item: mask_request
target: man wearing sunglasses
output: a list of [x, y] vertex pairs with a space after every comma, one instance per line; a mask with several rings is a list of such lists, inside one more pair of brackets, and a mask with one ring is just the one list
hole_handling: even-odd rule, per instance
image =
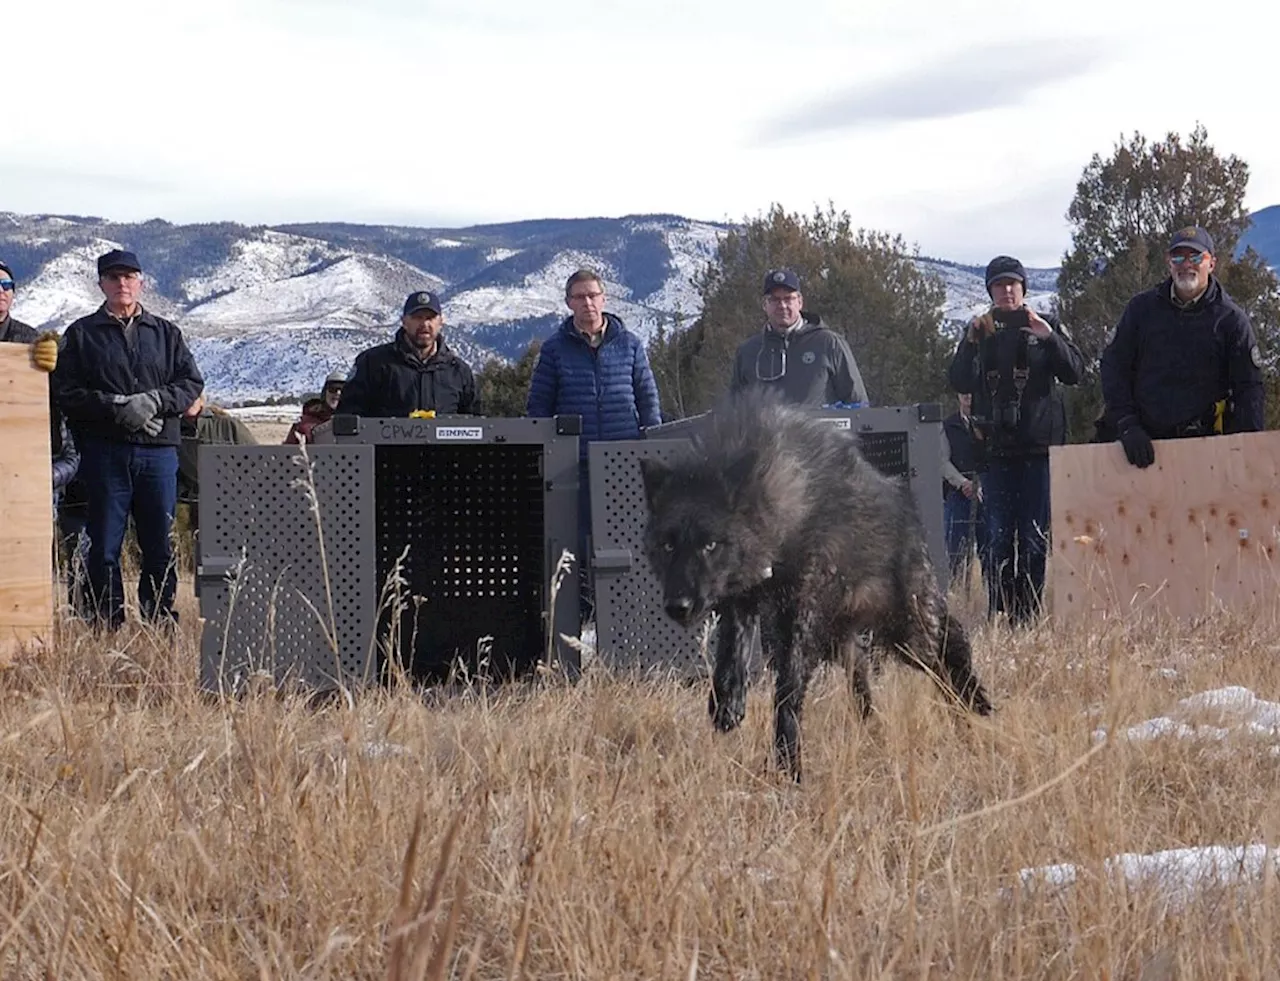
[[11, 309], [16, 296], [16, 282], [11, 268], [0, 260], [0, 342], [25, 343], [31, 346], [32, 363], [39, 369], [51, 373], [56, 367], [58, 351], [58, 335], [55, 331], [37, 332], [33, 327], [11, 318]]
[[[11, 309], [17, 294], [13, 270], [4, 262], [0, 260], [0, 342], [30, 345], [32, 364], [41, 371], [51, 372], [56, 368], [58, 352], [58, 334], [54, 331], [40, 332], [11, 316]], [[53, 498], [55, 510], [59, 506], [63, 493], [76, 474], [79, 462], [79, 455], [64, 418], [51, 396], [50, 405]]]
[[1118, 436], [1129, 463], [1142, 469], [1155, 461], [1153, 440], [1262, 430], [1263, 422], [1262, 358], [1248, 315], [1234, 302], [1213, 274], [1216, 267], [1213, 239], [1202, 226], [1186, 226], [1173, 235], [1167, 251], [1168, 279], [1130, 300], [1102, 352], [1100, 370], [1106, 421]]
[[754, 385], [766, 385], [779, 390], [786, 402], [814, 408], [839, 403], [869, 403], [866, 389], [853, 355], [844, 337], [824, 325], [819, 317], [805, 312], [799, 277], [790, 269], [769, 270], [764, 279], [762, 303], [767, 323], [739, 346], [730, 382], [731, 391], [738, 392]]
[[140, 302], [143, 286], [141, 267], [134, 253], [113, 248], [97, 260], [98, 282], [106, 300], [98, 310], [67, 327], [53, 385], [57, 402], [68, 417], [81, 455], [81, 478], [87, 503], [86, 528], [90, 542], [87, 570], [95, 620], [113, 630], [123, 624], [125, 612], [120, 560], [127, 526], [131, 515], [142, 555], [138, 596], [142, 618], [168, 627], [177, 621], [173, 606], [176, 578], [170, 534], [176, 507], [180, 418], [202, 393], [203, 380], [178, 326], [145, 310]]

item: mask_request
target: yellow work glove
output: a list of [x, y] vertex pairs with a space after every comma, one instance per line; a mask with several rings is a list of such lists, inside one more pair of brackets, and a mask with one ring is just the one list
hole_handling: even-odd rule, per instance
[[58, 356], [58, 340], [59, 336], [56, 331], [46, 331], [37, 338], [31, 345], [31, 357], [36, 368], [51, 374], [56, 368]]
[[435, 410], [415, 410], [410, 413], [410, 418], [421, 418], [430, 419], [435, 418], [436, 414]]

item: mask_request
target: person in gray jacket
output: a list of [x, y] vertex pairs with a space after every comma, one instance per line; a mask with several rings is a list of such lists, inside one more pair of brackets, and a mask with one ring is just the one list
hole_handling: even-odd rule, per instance
[[819, 317], [805, 313], [799, 277], [790, 268], [767, 272], [763, 285], [763, 307], [767, 320], [763, 329], [743, 342], [737, 350], [730, 387], [735, 394], [753, 385], [775, 386], [787, 402], [811, 408], [833, 405], [870, 404], [867, 392], [855, 359], [844, 337], [824, 324]]

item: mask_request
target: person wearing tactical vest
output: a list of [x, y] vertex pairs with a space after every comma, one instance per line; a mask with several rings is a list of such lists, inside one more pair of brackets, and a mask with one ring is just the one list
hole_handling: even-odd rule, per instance
[[971, 413], [972, 396], [967, 393], [958, 395], [958, 411], [943, 420], [941, 447], [943, 482], [944, 526], [951, 581], [962, 580], [968, 590], [970, 559], [976, 548], [980, 559], [983, 547], [985, 523], [979, 473], [983, 466], [983, 440], [973, 425]]
[[1158, 285], [1131, 298], [1101, 353], [1100, 372], [1105, 409], [1098, 432], [1121, 443], [1129, 463], [1143, 469], [1156, 461], [1153, 440], [1256, 431], [1264, 429], [1264, 398], [1261, 355], [1249, 317], [1232, 299], [1215, 276], [1214, 242], [1205, 228], [1188, 225], [1173, 236], [1167, 251], [1168, 277]]
[[1048, 447], [1066, 442], [1066, 413], [1059, 385], [1078, 385], [1084, 372], [1084, 356], [1053, 314], [1041, 315], [1024, 304], [1027, 275], [1019, 259], [1001, 255], [991, 260], [984, 276], [992, 307], [970, 323], [949, 367], [949, 381], [954, 391], [973, 395], [973, 420], [985, 446], [986, 470], [980, 475], [986, 522], [983, 572], [987, 587], [989, 617], [1004, 611], [1012, 625], [1026, 625], [1041, 612], [1050, 523]]

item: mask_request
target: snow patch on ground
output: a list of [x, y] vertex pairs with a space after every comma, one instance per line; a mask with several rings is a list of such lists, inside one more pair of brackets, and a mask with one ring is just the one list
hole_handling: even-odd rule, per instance
[[[1249, 689], [1238, 685], [1199, 693], [1179, 701], [1167, 715], [1150, 719], [1117, 732], [1116, 738], [1132, 742], [1144, 742], [1167, 738], [1220, 741], [1241, 735], [1271, 745], [1271, 751], [1280, 756], [1280, 704], [1259, 698]], [[1104, 726], [1093, 732], [1094, 742], [1104, 740], [1108, 734]]]
[[[1245, 846], [1216, 845], [1175, 849], [1148, 854], [1127, 853], [1113, 856], [1104, 861], [1102, 875], [1129, 888], [1148, 888], [1158, 890], [1172, 909], [1186, 908], [1205, 889], [1253, 885], [1259, 883], [1267, 873], [1280, 874], [1280, 855], [1272, 845], [1253, 844]], [[1067, 863], [1022, 869], [1018, 874], [1022, 889], [1042, 889], [1059, 890], [1072, 885], [1091, 872], [1086, 867]]]

